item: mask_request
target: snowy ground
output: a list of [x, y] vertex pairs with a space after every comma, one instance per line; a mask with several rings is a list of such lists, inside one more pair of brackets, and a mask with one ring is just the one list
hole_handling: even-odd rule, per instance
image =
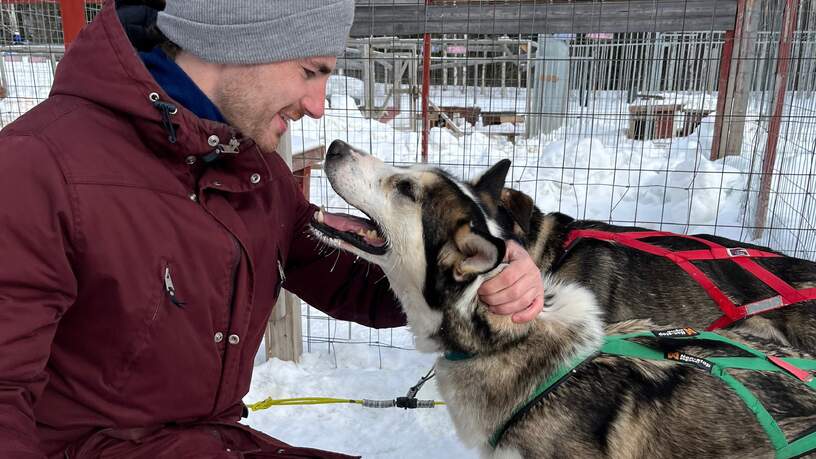
[[[429, 161], [463, 178], [473, 177], [503, 157], [513, 161], [508, 184], [530, 194], [544, 211], [558, 210], [579, 217], [681, 232], [708, 232], [748, 241], [752, 235], [742, 228], [749, 226], [756, 188], [757, 155], [761, 155], [766, 135], [759, 122], [761, 100], [753, 101], [745, 133], [743, 156], [712, 162], [706, 159], [712, 147], [714, 117], [709, 117], [687, 138], [638, 142], [625, 138], [627, 106], [620, 92], [595, 92], [585, 106], [570, 98], [563, 128], [548, 135], [526, 140], [521, 134], [512, 142], [505, 133], [523, 132], [523, 125], [484, 126], [460, 124], [465, 136], [457, 137], [448, 129], [434, 128], [430, 137]], [[308, 307], [303, 332], [309, 337], [308, 350], [298, 364], [274, 360], [257, 366], [247, 404], [270, 397], [281, 398], [310, 396], [387, 399], [402, 395], [431, 367], [434, 356], [417, 354], [407, 329], [379, 332], [355, 325], [330, 320]], [[444, 407], [426, 410], [370, 409], [354, 405], [318, 405], [271, 408], [250, 414], [247, 423], [292, 444], [360, 454], [368, 458], [469, 458], [477, 455], [459, 443]], [[292, 125], [294, 151], [339, 138], [395, 164], [410, 164], [420, 161], [420, 134], [405, 130], [412, 125], [407, 98], [402, 103], [403, 111], [388, 125], [362, 117], [353, 99], [339, 94], [345, 88], [360, 101], [361, 89], [355, 80], [334, 78], [331, 105], [322, 121], [305, 119]], [[800, 189], [810, 190], [809, 177], [814, 174], [812, 126], [803, 124], [802, 131], [786, 132], [789, 141], [782, 142], [775, 170], [787, 173], [784, 183], [774, 181], [774, 189], [792, 188], [790, 195], [772, 196], [771, 209], [793, 209], [772, 213], [771, 225], [785, 229], [788, 238], [774, 239], [768, 235], [758, 242], [802, 256], [800, 236], [787, 228], [812, 228], [816, 219], [815, 201]], [[9, 94], [0, 104], [0, 125], [5, 125], [46, 97], [54, 74], [49, 61], [15, 55], [2, 56]], [[476, 105], [487, 111], [526, 111], [526, 92], [510, 88], [504, 96], [497, 87], [490, 91], [432, 88], [431, 97], [439, 106]], [[318, 169], [314, 171], [311, 192], [314, 203], [347, 210], [347, 206], [330, 188]], [[716, 102], [716, 94], [698, 93], [663, 93], [664, 100], [696, 108], [712, 108]], [[440, 399], [432, 380], [423, 389], [419, 398]], [[812, 99], [791, 106], [813, 107]]]
[[[351, 404], [275, 407], [251, 413], [246, 423], [290, 443], [361, 455], [367, 458], [408, 458], [424, 459], [445, 456], [451, 458], [466, 458], [477, 457], [474, 451], [464, 448], [458, 441], [446, 410], [443, 406], [430, 409], [405, 410], [396, 408], [374, 409]], [[244, 398], [247, 403], [262, 400], [268, 397], [281, 398], [312, 396], [384, 400], [403, 396], [432, 366], [435, 357], [414, 351], [357, 344], [334, 343], [332, 355], [323, 350], [306, 353], [298, 364], [275, 360], [256, 366], [250, 393]], [[422, 389], [418, 398], [441, 400], [432, 379]], [[362, 340], [368, 335], [368, 329], [354, 325], [355, 334]], [[409, 344], [411, 339], [406, 328], [396, 331]]]

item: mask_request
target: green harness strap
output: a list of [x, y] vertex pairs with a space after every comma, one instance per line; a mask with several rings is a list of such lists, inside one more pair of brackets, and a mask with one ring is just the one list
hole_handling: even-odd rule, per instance
[[[776, 422], [757, 398], [740, 382], [725, 370], [730, 369], [744, 369], [762, 371], [780, 372], [795, 378], [789, 371], [770, 361], [765, 354], [747, 346], [711, 332], [697, 332], [691, 329], [678, 329], [688, 332], [682, 335], [673, 335], [667, 339], [715, 341], [724, 343], [749, 353], [752, 357], [712, 357], [703, 359], [677, 352], [674, 358], [669, 358], [665, 352], [628, 340], [635, 337], [667, 338], [658, 334], [666, 332], [641, 332], [606, 337], [600, 353], [603, 354], [652, 360], [672, 360], [692, 364], [709, 372], [723, 381], [732, 388], [754, 414], [776, 451], [777, 459], [789, 459], [816, 450], [816, 431], [789, 443]], [[560, 368], [534, 390], [532, 395], [522, 404], [518, 406], [510, 417], [489, 439], [489, 443], [495, 448], [505, 433], [513, 423], [537, 401], [566, 379], [582, 364], [594, 358], [596, 354], [576, 359]], [[801, 370], [816, 371], [816, 360], [793, 358], [780, 359]], [[816, 392], [816, 378], [801, 382]]]

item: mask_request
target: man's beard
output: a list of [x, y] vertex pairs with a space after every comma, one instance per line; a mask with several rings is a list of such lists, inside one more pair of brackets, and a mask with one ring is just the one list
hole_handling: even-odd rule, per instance
[[216, 89], [214, 102], [228, 123], [239, 130], [244, 136], [252, 138], [265, 152], [272, 152], [277, 148], [280, 138], [274, 128], [273, 120], [276, 113], [270, 114], [268, 110], [264, 110], [264, 104], [250, 94], [247, 88], [252, 88], [251, 84], [242, 81], [230, 80]]

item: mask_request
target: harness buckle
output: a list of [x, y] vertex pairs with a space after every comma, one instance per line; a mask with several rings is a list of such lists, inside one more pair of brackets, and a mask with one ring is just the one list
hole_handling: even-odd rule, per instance
[[726, 248], [727, 253], [730, 257], [749, 256], [749, 253], [747, 249], [743, 248]]

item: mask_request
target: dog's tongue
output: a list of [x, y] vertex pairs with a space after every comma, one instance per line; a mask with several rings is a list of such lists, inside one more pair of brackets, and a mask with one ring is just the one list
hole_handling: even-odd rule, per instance
[[363, 237], [366, 243], [376, 247], [380, 247], [385, 245], [385, 240], [378, 235], [375, 227], [364, 219], [342, 214], [334, 214], [323, 211], [319, 211], [317, 217], [319, 222], [343, 232], [353, 233]]
[[322, 212], [322, 223], [344, 232], [348, 232], [357, 233], [358, 230], [366, 231], [370, 229], [360, 221], [343, 215], [333, 214], [326, 212]]

